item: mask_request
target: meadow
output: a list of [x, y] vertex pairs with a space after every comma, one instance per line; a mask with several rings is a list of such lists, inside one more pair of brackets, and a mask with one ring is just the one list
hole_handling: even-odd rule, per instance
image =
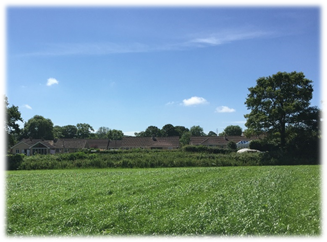
[[252, 166], [230, 167], [148, 168], [126, 168], [47, 170], [25, 171], [6, 171], [6, 200], [7, 236], [53, 236], [148, 235], [193, 235], [241, 236], [245, 235], [262, 236], [304, 236], [317, 236], [321, 234], [321, 217], [320, 168], [319, 164], [309, 166]]

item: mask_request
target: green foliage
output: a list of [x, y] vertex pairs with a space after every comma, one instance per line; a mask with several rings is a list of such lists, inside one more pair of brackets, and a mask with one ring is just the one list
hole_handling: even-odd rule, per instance
[[226, 154], [231, 152], [232, 151], [224, 148], [212, 147], [211, 147], [200, 145], [187, 145], [183, 147], [183, 151], [188, 152], [201, 152], [217, 154]]
[[39, 115], [35, 115], [35, 116], [27, 121], [24, 126], [23, 135], [24, 138], [41, 139], [51, 140], [54, 139], [53, 128], [53, 124], [51, 120]]
[[[10, 236], [66, 236], [133, 235], [170, 236], [186, 235], [197, 236], [201, 235], [236, 236], [319, 236], [321, 232], [321, 204], [320, 166], [268, 166], [266, 167], [226, 167], [138, 169], [95, 169], [54, 171], [15, 171], [7, 172], [6, 215], [6, 233]], [[129, 167], [128, 160], [123, 160], [124, 166]], [[247, 156], [239, 156], [239, 159], [247, 159]], [[181, 162], [177, 159], [170, 164]]]
[[182, 146], [188, 145], [190, 141], [191, 135], [191, 133], [189, 132], [184, 132], [180, 139], [180, 142]]
[[107, 137], [111, 140], [121, 140], [124, 136], [123, 132], [120, 130], [115, 130], [117, 129], [110, 130], [109, 128], [109, 131], [107, 133]]
[[7, 170], [17, 170], [19, 168], [23, 161], [25, 155], [23, 154], [16, 154], [14, 155], [7, 155], [7, 160], [6, 158], [7, 164]]
[[77, 137], [77, 134], [78, 130], [76, 126], [74, 125], [66, 125], [62, 127], [62, 138], [73, 138]]
[[77, 129], [76, 133], [76, 137], [81, 139], [88, 138], [90, 135], [92, 130], [93, 131], [94, 131], [93, 127], [91, 125], [84, 123], [78, 123], [76, 126]]
[[217, 136], [217, 135], [214, 131], [210, 131], [207, 135], [208, 136]]
[[205, 136], [205, 134], [202, 127], [198, 126], [193, 126], [190, 128], [190, 132], [192, 136]]
[[6, 113], [5, 128], [7, 135], [7, 146], [9, 147], [13, 146], [16, 142], [18, 137], [21, 133], [21, 129], [19, 128], [19, 124], [16, 122], [20, 121], [23, 122], [23, 118], [21, 117], [21, 113], [19, 112], [18, 107], [13, 105], [10, 108], [9, 105], [8, 100], [6, 96], [5, 95], [5, 99]]
[[231, 126], [227, 126], [224, 130], [224, 135], [231, 136], [241, 136], [242, 134], [242, 128], [240, 126], [236, 125], [229, 125]]
[[237, 148], [237, 144], [233, 141], [229, 141], [227, 145], [228, 148], [232, 150], [236, 150]]
[[161, 135], [164, 137], [179, 136], [179, 133], [172, 124], [167, 124], [163, 126], [161, 130]]
[[265, 132], [269, 134], [275, 133], [279, 135], [279, 141], [281, 148], [285, 149], [287, 137], [286, 130], [287, 127], [298, 123], [302, 112], [308, 110], [312, 96], [313, 89], [311, 80], [306, 79], [302, 72], [293, 72], [289, 73], [283, 72], [278, 72], [277, 74], [267, 77], [262, 77], [257, 80], [257, 86], [249, 88], [250, 93], [245, 101], [246, 107], [252, 111], [244, 116], [247, 120], [246, 125], [252, 132], [256, 133]]

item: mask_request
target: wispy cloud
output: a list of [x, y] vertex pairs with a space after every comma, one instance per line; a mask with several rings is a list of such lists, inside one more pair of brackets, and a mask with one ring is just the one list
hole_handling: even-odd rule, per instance
[[207, 46], [213, 46], [220, 45], [231, 42], [236, 41], [251, 39], [263, 38], [264, 37], [273, 36], [274, 34], [273, 32], [261, 31], [238, 30], [229, 30], [227, 31], [223, 31], [211, 34], [203, 37], [191, 39], [193, 40], [189, 41], [195, 43], [203, 45], [202, 46], [202, 47]]
[[194, 96], [188, 99], [184, 99], [183, 101], [183, 105], [186, 106], [192, 106], [202, 104], [208, 104], [208, 102], [205, 98]]
[[24, 105], [23, 106], [23, 107], [28, 109], [32, 109], [32, 107], [27, 104], [26, 104]]
[[235, 112], [236, 110], [232, 108], [230, 108], [227, 106], [219, 106], [221, 107], [217, 107], [215, 111], [215, 112], [222, 113], [228, 113]]
[[52, 85], [60, 83], [54, 78], [49, 78], [47, 81], [47, 86], [51, 86]]
[[171, 102], [167, 102], [165, 105], [167, 106], [175, 104], [175, 102], [173, 101], [169, 101]]
[[64, 43], [43, 45], [44, 49], [39, 51], [22, 54], [22, 56], [60, 56], [83, 55], [108, 55], [112, 54], [135, 53], [166, 51], [176, 51], [199, 48], [214, 46], [220, 45], [235, 41], [260, 38], [266, 37], [275, 35], [273, 32], [254, 30], [235, 29], [231, 30], [223, 30], [212, 33], [204, 33], [193, 35], [193, 38], [185, 38], [179, 42], [151, 43], [137, 43], [133, 42], [117, 43], [110, 42], [94, 43]]

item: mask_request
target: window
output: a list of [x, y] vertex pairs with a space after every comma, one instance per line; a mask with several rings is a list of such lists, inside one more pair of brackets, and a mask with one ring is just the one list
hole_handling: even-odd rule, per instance
[[18, 148], [17, 150], [16, 148], [16, 154], [19, 154], [20, 153]]

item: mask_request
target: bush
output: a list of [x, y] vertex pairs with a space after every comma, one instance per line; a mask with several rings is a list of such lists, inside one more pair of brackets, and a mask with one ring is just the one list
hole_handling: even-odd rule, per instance
[[23, 154], [16, 154], [14, 155], [7, 155], [7, 170], [17, 170], [23, 161], [25, 155]]
[[228, 148], [232, 150], [236, 150], [237, 149], [237, 145], [236, 144], [234, 141], [229, 141], [227, 145]]

